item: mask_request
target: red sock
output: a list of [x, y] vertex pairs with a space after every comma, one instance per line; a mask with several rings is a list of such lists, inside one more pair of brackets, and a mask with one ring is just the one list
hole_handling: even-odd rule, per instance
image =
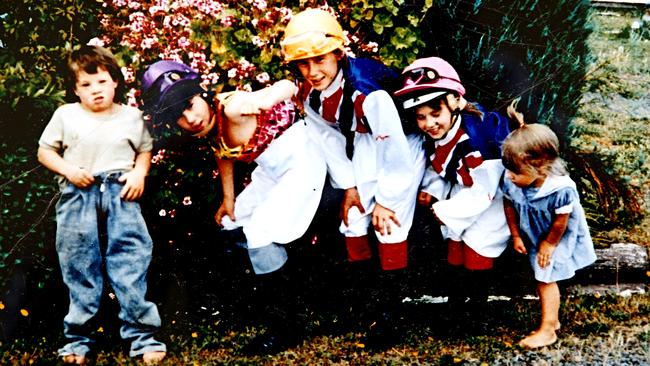
[[368, 241], [368, 237], [364, 235], [359, 237], [346, 237], [345, 240], [348, 256], [348, 260], [351, 262], [366, 260], [370, 259], [372, 256]]
[[407, 240], [397, 243], [379, 243], [379, 250], [380, 262], [382, 269], [386, 271], [406, 268], [408, 263], [408, 253]]

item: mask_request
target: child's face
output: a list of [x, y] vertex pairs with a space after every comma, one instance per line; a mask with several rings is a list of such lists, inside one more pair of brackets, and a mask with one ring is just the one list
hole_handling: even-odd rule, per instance
[[339, 62], [342, 57], [339, 53], [334, 52], [330, 52], [326, 54], [305, 59], [294, 61], [304, 79], [311, 84], [314, 89], [321, 91], [325, 90], [332, 83], [339, 71]]
[[77, 74], [74, 93], [79, 97], [81, 105], [87, 109], [95, 113], [108, 113], [113, 104], [115, 95], [115, 91], [119, 84], [113, 79], [108, 71], [102, 68], [98, 68], [96, 74], [89, 74], [81, 69]]
[[442, 98], [439, 101], [440, 105], [436, 108], [432, 108], [429, 104], [426, 104], [415, 107], [415, 117], [418, 127], [424, 132], [432, 138], [436, 140], [443, 138], [452, 127], [452, 115], [450, 110]]
[[210, 127], [211, 112], [208, 104], [200, 95], [195, 95], [189, 102], [188, 107], [183, 112], [181, 116], [177, 121], [177, 125], [184, 130], [192, 134], [203, 133], [206, 128]]
[[539, 173], [537, 170], [531, 168], [529, 169], [523, 169], [518, 172], [514, 172], [510, 170], [506, 169], [505, 175], [509, 179], [517, 186], [521, 188], [532, 187], [540, 188], [543, 183], [545, 179], [545, 176]]

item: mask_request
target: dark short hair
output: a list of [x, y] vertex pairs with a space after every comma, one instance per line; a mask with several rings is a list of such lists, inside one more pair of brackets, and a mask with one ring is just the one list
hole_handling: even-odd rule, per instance
[[115, 95], [115, 101], [123, 101], [125, 88], [125, 81], [120, 67], [114, 55], [107, 49], [103, 47], [92, 45], [83, 45], [72, 52], [68, 58], [68, 64], [67, 87], [69, 92], [74, 92], [77, 80], [78, 72], [83, 71], [89, 74], [96, 74], [101, 69], [106, 70], [114, 81], [118, 83]]

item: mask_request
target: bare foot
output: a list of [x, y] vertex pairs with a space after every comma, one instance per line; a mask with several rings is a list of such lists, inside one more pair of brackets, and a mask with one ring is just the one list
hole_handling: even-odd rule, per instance
[[67, 364], [84, 365], [86, 364], [86, 360], [85, 356], [83, 356], [75, 354], [70, 354], [62, 357], [62, 359], [63, 363]]
[[166, 354], [166, 352], [160, 351], [152, 351], [150, 352], [145, 352], [142, 357], [143, 360], [145, 364], [151, 365], [152, 364], [156, 364], [160, 362], [165, 358]]
[[557, 341], [557, 337], [554, 331], [544, 331], [540, 330], [528, 336], [519, 342], [519, 345], [526, 348], [537, 348], [547, 346], [552, 344]]
[[[555, 324], [554, 329], [556, 332], [560, 330], [561, 328], [561, 324], [559, 321]], [[541, 329], [537, 329], [529, 333], [529, 335], [533, 335], [539, 332], [540, 330]]]

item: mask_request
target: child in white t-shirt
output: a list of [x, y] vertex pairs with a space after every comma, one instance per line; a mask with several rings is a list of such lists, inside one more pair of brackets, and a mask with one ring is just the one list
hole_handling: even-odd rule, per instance
[[[64, 282], [69, 289], [70, 301], [69, 311], [64, 320], [64, 334], [69, 343], [57, 351], [65, 363], [85, 364], [87, 353], [94, 342], [89, 321], [97, 314], [103, 291], [102, 263], [105, 263], [107, 277], [121, 307], [119, 314], [122, 324], [120, 331], [122, 338], [131, 341], [130, 357], [143, 357], [145, 363], [160, 362], [166, 355], [166, 346], [152, 337], [161, 322], [156, 305], [144, 299], [147, 287], [146, 276], [151, 259], [153, 243], [136, 200], [143, 194], [145, 177], [150, 167], [152, 140], [146, 129], [139, 110], [115, 102], [116, 93], [124, 83], [120, 68], [114, 56], [105, 48], [94, 46], [83, 46], [71, 54], [68, 64], [71, 85], [80, 102], [63, 105], [56, 110], [39, 140], [38, 159], [44, 166], [58, 175], [61, 195], [56, 207], [57, 230], [56, 235], [56, 246]], [[108, 242], [105, 251], [100, 246], [100, 227], [105, 227]]]

